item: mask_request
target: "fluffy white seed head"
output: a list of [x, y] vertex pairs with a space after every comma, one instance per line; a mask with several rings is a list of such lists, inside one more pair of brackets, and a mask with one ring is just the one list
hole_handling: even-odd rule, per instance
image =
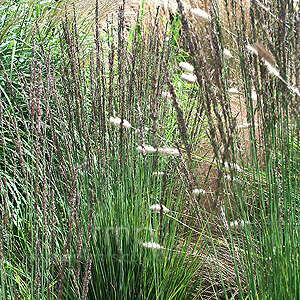
[[294, 93], [300, 97], [300, 93], [299, 89], [295, 86], [291, 88]]
[[240, 93], [237, 88], [230, 88], [228, 91], [229, 94], [235, 95], [239, 95]]
[[[121, 124], [121, 118], [117, 117], [116, 118], [112, 117], [110, 117], [109, 121], [114, 125], [120, 126]], [[128, 129], [131, 128], [131, 125], [127, 120], [123, 119], [123, 121], [122, 126]]]
[[168, 100], [172, 98], [171, 94], [168, 92], [162, 92], [162, 96], [168, 99]]
[[239, 220], [235, 220], [230, 222], [230, 227], [235, 228], [235, 229], [245, 227], [243, 226], [247, 225], [251, 223], [249, 221]]
[[179, 150], [175, 148], [159, 148], [158, 151], [160, 154], [166, 155], [170, 155], [177, 156], [179, 155]]
[[224, 49], [223, 54], [226, 59], [229, 59], [233, 57], [231, 53], [228, 49]]
[[188, 83], [194, 83], [197, 79], [196, 75], [184, 73], [185, 74], [182, 74], [180, 78], [184, 81]]
[[255, 49], [250, 45], [246, 45], [246, 49], [249, 53], [257, 55], [259, 53], [255, 50], [257, 49]]
[[194, 8], [190, 10], [190, 11], [197, 20], [198, 18], [198, 20], [206, 23], [210, 21], [211, 19], [210, 15], [208, 13], [201, 9], [197, 8]]
[[280, 74], [278, 69], [277, 69], [269, 63], [266, 61], [265, 60], [265, 64], [270, 75], [273, 75], [277, 77], [280, 77]]
[[160, 204], [155, 204], [150, 206], [150, 210], [155, 211], [156, 211], [160, 212], [161, 210], [161, 208], [163, 212], [166, 213], [170, 211], [168, 208], [163, 205], [162, 205], [162, 209], [161, 206]]
[[143, 152], [143, 147], [145, 151], [145, 152], [149, 153], [153, 153], [157, 152], [157, 149], [152, 146], [146, 145], [142, 146], [138, 146], [137, 149], [138, 151]]
[[143, 244], [142, 242], [142, 247], [150, 249], [163, 249], [165, 248], [157, 243], [153, 242], [144, 242]]
[[253, 88], [251, 92], [251, 98], [253, 102], [257, 102], [257, 94], [254, 88]]
[[[234, 164], [231, 164], [231, 168], [235, 169], [237, 171], [242, 171], [242, 170], [239, 165], [238, 166], [235, 162]], [[228, 170], [229, 170], [229, 166], [228, 162], [225, 162], [224, 165], [225, 169]], [[222, 164], [222, 161], [221, 162]]]
[[205, 194], [206, 193], [205, 190], [201, 189], [194, 189], [193, 192], [194, 196], [195, 195]]
[[[237, 126], [238, 129], [242, 129], [247, 128], [252, 126], [252, 123], [247, 123], [238, 125]], [[256, 123], [254, 123], [255, 128], [257, 126], [259, 125]]]
[[165, 175], [165, 172], [153, 172], [152, 175], [161, 176]]
[[190, 64], [186, 62], [180, 62], [179, 65], [183, 70], [188, 72], [193, 73], [194, 71], [194, 67]]

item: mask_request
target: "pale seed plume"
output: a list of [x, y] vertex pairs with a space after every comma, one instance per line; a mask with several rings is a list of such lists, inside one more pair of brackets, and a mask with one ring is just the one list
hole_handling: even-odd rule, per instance
[[153, 172], [152, 175], [159, 176], [161, 176], [165, 175], [165, 172]]
[[180, 62], [179, 65], [183, 70], [187, 72], [192, 73], [194, 72], [194, 67], [190, 64], [186, 62]]
[[274, 55], [261, 44], [257, 43], [256, 42], [253, 46], [253, 47], [256, 51], [259, 57], [265, 60], [269, 65], [274, 66], [276, 65], [276, 61]]
[[194, 83], [197, 79], [196, 75], [191, 74], [187, 74], [186, 73], [182, 74], [180, 78], [184, 81], [188, 83]]
[[226, 59], [229, 59], [233, 57], [231, 53], [228, 49], [224, 49], [223, 54]]
[[[121, 120], [122, 122], [121, 118], [115, 117], [117, 118], [111, 117], [110, 117], [109, 121], [114, 125], [120, 126], [121, 124]], [[123, 119], [123, 121], [122, 126], [128, 129], [131, 128], [131, 125], [127, 120]]]
[[190, 10], [190, 11], [195, 18], [200, 21], [206, 23], [210, 22], [211, 18], [209, 14], [203, 10], [198, 8], [194, 8]]
[[237, 88], [230, 88], [228, 91], [229, 94], [235, 95], [239, 95], [240, 93]]
[[150, 249], [163, 249], [165, 248], [157, 243], [153, 242], [144, 242], [143, 244], [142, 242], [142, 247]]
[[179, 150], [175, 148], [159, 148], [158, 151], [160, 154], [166, 155], [170, 155], [177, 156], [179, 155]]
[[142, 145], [144, 146], [138, 146], [137, 149], [138, 151], [143, 152], [143, 148], [144, 149], [146, 153], [156, 153], [158, 150], [152, 146], [146, 145]]
[[195, 195], [205, 194], [207, 192], [205, 190], [201, 189], [194, 189], [193, 192], [194, 196]]
[[162, 96], [168, 99], [168, 100], [172, 98], [171, 94], [168, 92], [162, 92]]
[[150, 206], [150, 210], [155, 211], [156, 211], [160, 212], [161, 210], [165, 213], [169, 212], [170, 210], [166, 207], [163, 205], [157, 204], [152, 205]]

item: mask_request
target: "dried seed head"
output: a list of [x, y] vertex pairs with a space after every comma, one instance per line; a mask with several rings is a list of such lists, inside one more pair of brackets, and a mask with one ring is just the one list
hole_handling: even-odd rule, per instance
[[194, 196], [195, 195], [205, 194], [206, 193], [205, 190], [201, 189], [194, 189], [193, 192]]
[[175, 148], [159, 148], [158, 151], [160, 154], [166, 155], [170, 155], [177, 156], [179, 155], [179, 150]]
[[224, 49], [223, 54], [226, 59], [229, 59], [233, 57], [231, 53], [228, 49]]
[[194, 67], [190, 64], [186, 62], [180, 62], [179, 65], [183, 70], [188, 72], [193, 73], [194, 71]]
[[[121, 119], [117, 117], [116, 118], [112, 117], [110, 117], [109, 121], [113, 124], [119, 126], [121, 125]], [[122, 126], [128, 129], [131, 128], [131, 125], [127, 120], [123, 119], [123, 121]]]
[[[250, 123], [247, 123], [243, 124], [237, 125], [237, 128], [240, 129], [251, 127], [253, 125]], [[256, 123], [254, 123], [255, 128], [257, 126], [259, 125]]]
[[163, 172], [153, 172], [152, 175], [161, 176], [165, 175], [165, 173]]
[[239, 95], [240, 93], [237, 88], [230, 88], [228, 91], [229, 94], [235, 95]]
[[278, 69], [277, 69], [273, 66], [271, 65], [266, 61], [265, 60], [265, 64], [270, 75], [273, 75], [277, 77], [280, 77], [280, 73]]
[[250, 223], [249, 221], [239, 220], [234, 220], [236, 221], [231, 221], [230, 223], [230, 227], [235, 228], [235, 229], [243, 227], [247, 224], [251, 224]]
[[[231, 165], [231, 168], [235, 169], [237, 171], [242, 171], [242, 170], [239, 165], [238, 165], [235, 163]], [[228, 170], [229, 170], [229, 166], [228, 162], [225, 162], [224, 165], [225, 169]], [[222, 161], [219, 162], [222, 163]]]
[[300, 97], [300, 93], [299, 89], [295, 86], [291, 88], [291, 89], [294, 93]]
[[180, 78], [182, 78], [180, 79], [188, 83], [194, 83], [197, 79], [196, 75], [191, 74], [187, 74], [186, 73], [182, 74]]
[[190, 11], [197, 20], [198, 18], [198, 20], [206, 23], [210, 21], [211, 19], [210, 15], [208, 13], [201, 9], [197, 8], [194, 8], [190, 10]]
[[161, 205], [162, 207], [162, 211], [165, 213], [169, 212], [170, 210], [163, 205], [157, 204], [152, 205], [150, 206], [150, 210], [155, 211], [156, 211], [160, 212], [161, 210]]
[[158, 151], [157, 149], [151, 146], [147, 145], [142, 145], [144, 146], [138, 146], [137, 149], [138, 151], [143, 152], [143, 148], [145, 151], [145, 152], [150, 153], [154, 153]]
[[258, 55], [257, 51], [250, 45], [246, 45], [246, 49], [249, 53], [253, 54]]
[[142, 247], [150, 249], [163, 249], [165, 248], [157, 243], [153, 242], [144, 242], [146, 243], [142, 243]]
[[295, 10], [297, 14], [299, 10], [299, 0], [294, 0], [293, 3], [294, 10]]
[[251, 98], [253, 102], [257, 102], [257, 94], [254, 88], [253, 88], [251, 92]]
[[171, 99], [172, 97], [170, 93], [166, 92], [162, 92], [162, 96], [168, 98], [166, 99]]
[[276, 65], [276, 61], [274, 55], [261, 44], [257, 43], [256, 42], [253, 46], [253, 47], [256, 51], [259, 57], [265, 60], [270, 66], [274, 66]]

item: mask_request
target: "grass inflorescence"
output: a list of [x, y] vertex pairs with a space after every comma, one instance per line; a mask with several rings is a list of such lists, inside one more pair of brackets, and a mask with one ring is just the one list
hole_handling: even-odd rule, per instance
[[[113, 0], [111, 8], [96, 0], [94, 20], [89, 19], [85, 28], [81, 18], [82, 8], [64, 6], [60, 1], [41, 4], [35, 27], [32, 13], [25, 13], [21, 2], [8, 14], [8, 1], [0, 10], [4, 12], [0, 32], [11, 32], [12, 44], [3, 33], [0, 37], [0, 129], [0, 207], [1, 211], [0, 236], [0, 299], [274, 299], [297, 299], [299, 295], [299, 183], [299, 47], [298, 43], [299, 25], [297, 6], [279, 1], [211, 1], [183, 3], [177, 0], [177, 13], [171, 23], [162, 19], [159, 7], [152, 22], [142, 22], [145, 12], [145, 2], [132, 28], [128, 28], [126, 3]], [[28, 30], [18, 31], [18, 8], [30, 26]], [[103, 30], [104, 15], [114, 7], [119, 7], [114, 13], [115, 22], [108, 16]], [[51, 11], [54, 23], [48, 26], [43, 23]], [[91, 23], [95, 41], [83, 38], [91, 35]], [[59, 27], [57, 16], [63, 16]]]

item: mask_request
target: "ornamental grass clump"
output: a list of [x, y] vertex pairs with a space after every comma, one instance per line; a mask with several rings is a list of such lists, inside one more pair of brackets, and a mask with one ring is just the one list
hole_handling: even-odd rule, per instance
[[[190, 23], [180, 0], [177, 0], [181, 18], [182, 29], [187, 43], [188, 59], [195, 68], [194, 73], [199, 83], [197, 87], [203, 99], [203, 111], [202, 120], [207, 120], [210, 160], [206, 160], [209, 165], [208, 170], [216, 177], [207, 201], [211, 201], [210, 211], [211, 222], [206, 228], [213, 238], [218, 231], [218, 239], [209, 241], [207, 245], [214, 257], [214, 262], [218, 267], [217, 271], [211, 264], [212, 275], [208, 278], [212, 283], [211, 288], [203, 292], [202, 298], [235, 299], [289, 299], [298, 297], [299, 291], [296, 283], [299, 279], [299, 265], [292, 262], [298, 260], [299, 244], [298, 240], [299, 224], [297, 215], [300, 194], [298, 177], [299, 159], [299, 112], [299, 96], [295, 87], [299, 87], [299, 42], [298, 37], [299, 23], [296, 11], [291, 5], [278, 1], [271, 1], [263, 5], [257, 1], [253, 1], [249, 4], [226, 2], [220, 7], [216, 1], [211, 1], [209, 22], [199, 28], [199, 34], [190, 31]], [[234, 50], [234, 61], [223, 60], [225, 46]], [[192, 158], [203, 162], [203, 155], [192, 153]], [[205, 184], [210, 181], [209, 173], [203, 175]], [[239, 88], [228, 88], [234, 84]], [[226, 260], [227, 272], [223, 267]]]
[[[41, 42], [37, 28], [33, 41], [29, 75], [17, 69], [9, 74], [6, 65], [1, 64], [0, 126], [1, 142], [0, 157], [1, 215], [3, 221], [0, 225], [1, 299], [22, 298], [45, 299], [170, 299], [175, 293], [179, 298], [190, 297], [199, 293], [197, 284], [191, 285], [191, 279], [195, 273], [199, 274], [202, 258], [193, 256], [188, 252], [186, 243], [180, 239], [182, 227], [177, 220], [161, 217], [163, 211], [155, 214], [148, 208], [155, 202], [167, 212], [167, 207], [178, 208], [183, 202], [183, 195], [170, 187], [180, 185], [175, 179], [165, 175], [169, 170], [178, 168], [178, 163], [174, 156], [178, 156], [178, 149], [163, 147], [174, 143], [174, 137], [168, 132], [176, 132], [171, 106], [166, 104], [161, 95], [168, 87], [165, 75], [166, 68], [171, 70], [173, 60], [173, 33], [160, 40], [157, 23], [146, 32], [137, 27], [131, 31], [133, 41], [130, 45], [126, 42], [124, 7], [120, 6], [118, 12], [118, 32], [108, 27], [106, 39], [109, 45], [104, 45], [99, 33], [99, 9], [96, 1], [95, 32], [95, 44], [86, 61], [82, 61], [79, 31], [75, 14], [66, 16], [61, 25], [57, 43], [61, 48], [54, 60], [51, 50]], [[157, 241], [171, 252], [145, 251], [142, 246], [143, 241]], [[150, 150], [154, 155], [140, 155], [139, 151]], [[165, 171], [163, 176], [151, 176], [161, 170]], [[180, 184], [184, 187], [184, 179]]]

